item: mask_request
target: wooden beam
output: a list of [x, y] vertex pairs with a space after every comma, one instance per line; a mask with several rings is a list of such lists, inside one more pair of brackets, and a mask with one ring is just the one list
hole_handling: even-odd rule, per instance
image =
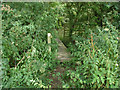
[[[48, 33], [48, 44], [51, 44], [51, 40], [52, 36], [51, 33]], [[49, 50], [48, 48], [49, 52], [51, 52], [51, 46], [50, 45], [48, 46]]]

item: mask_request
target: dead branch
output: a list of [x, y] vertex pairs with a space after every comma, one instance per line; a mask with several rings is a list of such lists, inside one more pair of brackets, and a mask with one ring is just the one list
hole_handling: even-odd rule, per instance
[[23, 59], [24, 61], [25, 56], [23, 56], [23, 57], [18, 63], [15, 67], [15, 69], [16, 69], [18, 65], [22, 62]]

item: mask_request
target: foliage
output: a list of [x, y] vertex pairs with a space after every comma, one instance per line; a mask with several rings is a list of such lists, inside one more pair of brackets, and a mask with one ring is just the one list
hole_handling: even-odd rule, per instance
[[[44, 87], [48, 87], [49, 84], [48, 83], [44, 83], [42, 82], [47, 80], [46, 79], [42, 78], [46, 76], [48, 70], [51, 66], [54, 61], [55, 56], [57, 48], [57, 44], [55, 40], [55, 30], [54, 32], [57, 17], [54, 16], [54, 10], [52, 7], [48, 7], [50, 6], [49, 3], [5, 3], [4, 5], [3, 3], [2, 14], [3, 14], [2, 18], [3, 22], [2, 21], [3, 27], [3, 39], [2, 37], [3, 43], [3, 54], [4, 68], [3, 87], [10, 87], [8, 88], [17, 87], [37, 87], [41, 88]], [[47, 34], [48, 32], [52, 33], [53, 38], [52, 41], [51, 48], [52, 46], [52, 52], [48, 54]], [[22, 6], [23, 8], [20, 7]], [[44, 9], [43, 7], [44, 5]]]
[[[63, 88], [72, 88], [70, 87], [79, 88], [116, 88], [120, 87], [120, 65], [119, 67], [120, 61], [118, 55], [119, 54], [118, 49], [118, 42], [120, 39], [118, 35], [118, 30], [120, 29], [119, 24], [120, 17], [119, 14], [119, 3], [112, 3], [106, 2], [102, 3], [98, 2], [97, 3], [83, 2], [78, 3], [78, 2], [61, 3], [55, 2], [51, 2], [29, 3], [21, 2], [19, 3], [12, 2], [8, 3], [3, 3], [1, 10], [2, 10], [2, 26], [3, 30], [2, 39], [2, 44], [3, 50], [2, 48], [3, 68], [4, 73], [3, 82], [3, 88], [23, 88], [27, 87], [32, 88], [47, 88], [51, 87], [51, 81], [49, 76], [56, 77], [61, 80]], [[63, 33], [65, 32], [68, 37], [63, 37], [62, 39], [68, 47], [71, 54], [71, 61], [67, 62], [63, 62], [61, 66], [61, 62], [56, 60], [58, 45], [55, 39], [63, 36], [59, 34], [60, 29]], [[62, 67], [67, 68], [64, 74], [62, 73], [53, 74], [54, 70], [58, 66]], [[47, 44], [47, 36], [48, 32], [52, 34], [52, 44]], [[48, 53], [48, 46], [52, 46], [52, 51]], [[68, 32], [63, 31], [65, 30]]]
[[84, 37], [87, 37], [88, 34], [85, 32], [89, 32], [89, 29], [93, 29], [92, 30], [97, 26], [101, 26], [99, 27], [104, 28], [106, 25], [105, 21], [104, 21], [106, 17], [109, 18], [109, 21], [118, 28], [119, 28], [118, 24], [116, 23], [120, 23], [120, 22], [117, 21], [120, 19], [118, 11], [119, 11], [119, 3], [116, 3], [104, 2], [105, 3], [99, 2], [94, 3], [88, 2], [87, 3], [85, 2], [76, 3], [78, 2], [72, 2], [70, 3], [66, 3], [65, 7], [66, 7], [65, 9], [67, 14], [66, 17], [69, 18], [68, 20], [69, 26], [68, 24], [69, 31], [69, 35], [70, 39], [73, 35], [77, 34], [80, 35]]
[[[118, 88], [120, 85], [119, 79], [120, 77], [120, 70], [119, 65], [120, 61], [118, 59], [118, 50], [117, 46], [118, 42], [118, 31], [115, 27], [110, 24], [106, 25], [110, 28], [106, 29], [101, 30], [100, 28], [98, 28], [99, 32], [99, 34], [98, 35], [94, 33], [89, 34], [88, 39], [86, 39], [80, 36], [77, 36], [73, 37], [76, 41], [76, 42], [75, 46], [71, 44], [70, 47], [69, 47], [73, 57], [74, 57], [73, 62], [78, 64], [77, 65], [75, 68], [75, 71], [70, 70], [66, 73], [70, 78], [70, 87], [74, 87], [89, 88]], [[106, 31], [107, 30], [109, 31]]]

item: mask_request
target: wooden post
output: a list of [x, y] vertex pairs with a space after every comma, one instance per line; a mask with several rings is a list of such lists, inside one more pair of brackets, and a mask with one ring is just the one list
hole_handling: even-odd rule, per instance
[[[52, 36], [51, 33], [48, 33], [48, 44], [50, 44], [51, 44], [51, 40]], [[48, 49], [49, 47], [49, 52], [51, 52], [51, 46], [49, 45], [49, 46]]]

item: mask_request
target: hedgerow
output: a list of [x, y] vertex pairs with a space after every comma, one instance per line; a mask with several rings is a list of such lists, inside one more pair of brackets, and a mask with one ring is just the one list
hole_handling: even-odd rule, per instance
[[[57, 85], [64, 88], [120, 88], [120, 73], [119, 46], [118, 42], [120, 39], [118, 35], [119, 25], [119, 18], [120, 20], [119, 13], [119, 3], [108, 3], [110, 2], [100, 3], [101, 2], [94, 3], [86, 2], [88, 3], [80, 2], [81, 3], [75, 2], [66, 3], [48, 2], [32, 3], [20, 2], [18, 3], [12, 2], [8, 3], [3, 3], [1, 8], [2, 12], [2, 28], [3, 32], [2, 37], [2, 60], [3, 64], [2, 69], [3, 69], [2, 86], [4, 88], [48, 88], [52, 87], [52, 82], [54, 85], [55, 81], [50, 78], [58, 79], [61, 85]], [[71, 53], [71, 59], [72, 60], [60, 63], [56, 58], [57, 53], [60, 46], [56, 41], [59, 36], [68, 48]], [[51, 44], [48, 44], [47, 37], [48, 32], [52, 34], [52, 40]], [[60, 35], [61, 33], [57, 34], [60, 30], [65, 35]], [[52, 49], [50, 53], [48, 49], [50, 45]], [[65, 69], [61, 73], [59, 71]]]
[[100, 34], [96, 34], [93, 32], [89, 33], [89, 35], [86, 39], [80, 36], [74, 36], [73, 39], [77, 41], [76, 42], [75, 45], [72, 44], [71, 43], [69, 48], [71, 52], [71, 54], [74, 58], [72, 62], [74, 62], [75, 67], [75, 71], [71, 70], [70, 70], [67, 72], [66, 73], [67, 77], [70, 77], [69, 86], [69, 87], [73, 87], [90, 88], [119, 88], [120, 84], [119, 80], [120, 76], [120, 68], [119, 66], [120, 62], [118, 59], [118, 46], [117, 48], [118, 42], [118, 31], [115, 27], [110, 24], [108, 24], [108, 27], [110, 27], [106, 29], [96, 28], [96, 29], [99, 33]]
[[[48, 3], [4, 3], [2, 9], [2, 19], [3, 33], [2, 38], [3, 46], [3, 52], [2, 56], [3, 60], [3, 72], [4, 70], [3, 79], [3, 86], [4, 88], [23, 87], [37, 87], [41, 88], [44, 87], [48, 87], [49, 83], [46, 83], [42, 81], [47, 81], [46, 76], [48, 71], [55, 59], [55, 55], [57, 50], [57, 44], [55, 40], [55, 30], [54, 32], [57, 17], [54, 16], [54, 9], [51, 8]], [[52, 42], [51, 46], [52, 48], [52, 52], [48, 52], [47, 35], [48, 32], [52, 33], [53, 39], [52, 37]], [[22, 6], [23, 8], [19, 7]]]

